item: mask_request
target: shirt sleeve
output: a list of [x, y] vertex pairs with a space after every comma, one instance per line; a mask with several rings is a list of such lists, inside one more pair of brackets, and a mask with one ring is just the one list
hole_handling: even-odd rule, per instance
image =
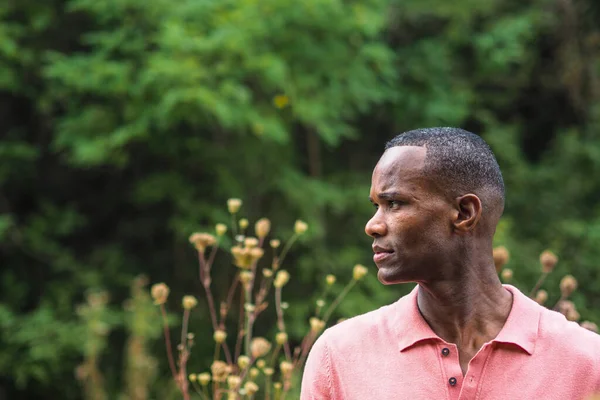
[[331, 374], [331, 362], [329, 349], [324, 336], [321, 336], [315, 343], [310, 351], [304, 370], [302, 379], [300, 400], [334, 400], [335, 398], [332, 393]]
[[597, 374], [597, 383], [595, 389], [595, 394], [599, 396], [600, 398], [600, 345], [596, 347], [599, 349], [597, 350], [598, 354], [597, 360], [598, 366], [597, 370], [596, 368]]

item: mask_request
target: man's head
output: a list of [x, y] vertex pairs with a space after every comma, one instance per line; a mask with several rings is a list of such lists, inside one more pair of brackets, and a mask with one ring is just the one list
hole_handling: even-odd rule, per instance
[[478, 136], [464, 130], [455, 128], [430, 128], [410, 131], [399, 135], [387, 143], [385, 151], [373, 172], [370, 199], [378, 210], [365, 227], [366, 233], [374, 238], [375, 261], [379, 268], [379, 280], [386, 284], [444, 279], [461, 272], [457, 266], [461, 261], [474, 256], [473, 252], [485, 255], [490, 251], [495, 228], [504, 208], [504, 186], [502, 176], [494, 155], [485, 141]]

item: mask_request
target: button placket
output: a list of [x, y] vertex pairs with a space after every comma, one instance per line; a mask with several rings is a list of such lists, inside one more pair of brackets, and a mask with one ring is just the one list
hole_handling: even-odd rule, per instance
[[456, 345], [448, 343], [440, 343], [438, 346], [438, 352], [441, 365], [444, 370], [445, 380], [450, 398], [453, 399], [458, 399], [460, 394], [463, 378], [459, 360], [458, 351]]
[[468, 399], [475, 398], [482, 374], [482, 369], [486, 362], [486, 361], [490, 354], [491, 349], [485, 344], [469, 363], [467, 373], [464, 378], [461, 392], [460, 399]]

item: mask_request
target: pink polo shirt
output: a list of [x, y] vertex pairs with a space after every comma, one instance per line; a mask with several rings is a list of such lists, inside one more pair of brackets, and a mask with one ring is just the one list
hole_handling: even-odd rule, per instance
[[513, 295], [513, 305], [506, 323], [496, 338], [484, 345], [470, 362], [465, 376], [462, 375], [456, 346], [443, 340], [436, 335], [419, 313], [417, 306], [417, 286], [411, 293], [392, 304], [347, 320], [326, 330], [313, 347], [308, 358], [302, 381], [301, 400], [332, 400], [437, 399], [578, 400], [600, 391], [600, 336], [566, 320], [563, 315], [540, 306], [511, 285], [504, 285]]

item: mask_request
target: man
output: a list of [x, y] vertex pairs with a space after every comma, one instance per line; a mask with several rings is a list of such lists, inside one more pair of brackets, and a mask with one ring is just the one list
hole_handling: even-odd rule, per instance
[[308, 358], [302, 382], [301, 400], [440, 399], [517, 399], [566, 400], [583, 399], [600, 390], [600, 336], [566, 320], [562, 315], [538, 305], [512, 286], [501, 284], [496, 273], [492, 253], [492, 239], [504, 206], [504, 185], [500, 170], [492, 151], [479, 136], [457, 128], [431, 128], [406, 132], [391, 140], [373, 172], [370, 199], [376, 210], [364, 229], [373, 239], [374, 261], [378, 268], [378, 280], [387, 285], [410, 282], [419, 283], [413, 291], [393, 304], [343, 322], [325, 331], [315, 344]]

